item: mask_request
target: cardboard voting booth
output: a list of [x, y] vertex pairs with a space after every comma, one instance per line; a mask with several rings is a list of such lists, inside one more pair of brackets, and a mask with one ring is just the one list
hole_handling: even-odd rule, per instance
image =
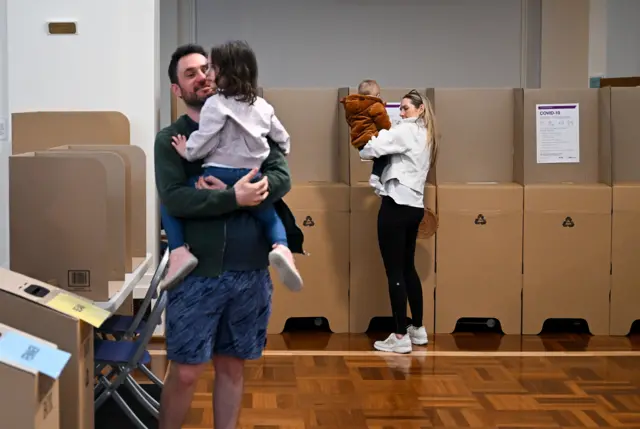
[[94, 429], [94, 390], [93, 327], [98, 327], [110, 316], [108, 312], [94, 305], [94, 303], [79, 296], [18, 273], [0, 268], [0, 322], [54, 344], [71, 355], [59, 378], [60, 392], [60, 427], [66, 429]]
[[116, 152], [98, 151], [51, 150], [43, 152], [32, 152], [10, 156], [9, 161], [10, 239], [11, 269], [37, 279], [73, 292], [95, 301], [108, 301], [112, 294], [119, 289], [133, 260], [128, 254], [131, 248], [126, 233], [127, 218], [126, 191], [126, 164], [123, 156]]
[[522, 334], [540, 334], [545, 320], [556, 318], [582, 319], [587, 321], [592, 335], [605, 335], [609, 334], [611, 277], [612, 198], [611, 177], [611, 143], [605, 105], [605, 92], [595, 89], [516, 89], [517, 140], [523, 161], [524, 205]]
[[61, 350], [54, 344], [33, 336], [4, 324], [0, 324], [0, 421], [3, 428], [38, 429], [60, 429], [59, 390], [58, 378], [70, 358], [70, 354]]
[[437, 88], [426, 91], [434, 106], [440, 137], [437, 180], [439, 226], [436, 251], [438, 264], [436, 294], [435, 333], [452, 333], [461, 318], [494, 318], [499, 320], [503, 331], [508, 334], [521, 334], [523, 189], [517, 174], [521, 169], [521, 159], [514, 156], [514, 93], [512, 89], [444, 89]]
[[610, 128], [608, 132], [611, 138], [612, 156], [612, 196], [613, 200], [611, 272], [610, 335], [628, 335], [633, 323], [640, 318], [640, 311], [637, 304], [640, 297], [640, 290], [637, 286], [637, 280], [640, 275], [640, 266], [637, 262], [637, 256], [640, 251], [640, 180], [640, 125], [637, 113], [640, 107], [640, 88], [603, 88], [601, 107], [610, 118]]
[[51, 148], [51, 150], [65, 151], [73, 153], [91, 152], [114, 153], [119, 155], [125, 163], [125, 234], [126, 258], [125, 263], [127, 272], [133, 272], [144, 261], [146, 254], [146, 156], [142, 148], [137, 146], [123, 145], [68, 145]]

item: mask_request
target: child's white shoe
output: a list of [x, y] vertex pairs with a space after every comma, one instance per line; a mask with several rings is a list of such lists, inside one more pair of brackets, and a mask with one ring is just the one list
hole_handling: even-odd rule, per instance
[[296, 292], [301, 290], [303, 286], [303, 281], [295, 265], [295, 261], [291, 252], [286, 246], [280, 245], [276, 245], [269, 254], [269, 263], [276, 269], [283, 284], [291, 290]]
[[159, 285], [160, 290], [169, 289], [175, 286], [190, 273], [191, 273], [198, 263], [198, 259], [184, 246], [171, 250], [169, 257], [169, 263], [167, 272]]

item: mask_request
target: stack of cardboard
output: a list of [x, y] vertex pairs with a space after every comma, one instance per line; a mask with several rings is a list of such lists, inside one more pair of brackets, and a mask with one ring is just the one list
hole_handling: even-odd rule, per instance
[[[296, 262], [305, 283], [304, 289], [299, 293], [291, 293], [274, 277], [273, 309], [268, 331], [272, 333], [281, 333], [287, 320], [293, 317], [307, 317], [326, 318], [334, 332], [349, 332], [349, 232], [350, 226], [348, 172], [347, 159], [341, 156], [338, 143], [339, 122], [337, 99], [338, 94], [336, 89], [264, 89], [264, 98], [275, 107], [276, 113], [291, 136], [292, 148], [288, 161], [295, 186], [285, 198], [305, 236], [304, 248], [308, 255], [296, 255]], [[312, 105], [312, 109], [301, 107], [301, 103]]]
[[[524, 236], [523, 253], [524, 267], [523, 290], [523, 334], [539, 334], [546, 320], [552, 318], [586, 319], [593, 334], [608, 334], [609, 311], [611, 223], [611, 181], [610, 141], [606, 131], [608, 119], [599, 105], [604, 94], [596, 89], [556, 90], [519, 90], [516, 110], [522, 123], [520, 145], [523, 157], [524, 203]], [[563, 126], [559, 121], [577, 121], [579, 124], [569, 124], [566, 129], [577, 131], [579, 145], [577, 150], [562, 152], [551, 145], [551, 151], [542, 146], [545, 141], [576, 140], [565, 136], [543, 135], [545, 126], [552, 130]], [[554, 123], [545, 125], [537, 124], [538, 118], [546, 115], [547, 106], [562, 119], [552, 119]], [[575, 113], [564, 113], [565, 109], [572, 109]]]
[[[26, 362], [9, 362], [14, 373], [13, 378], [5, 378], [8, 369], [0, 364], [1, 377], [0, 390], [0, 414], [6, 424], [5, 416], [16, 419], [16, 423], [6, 427], [25, 428], [30, 427], [52, 429], [57, 428], [55, 414], [50, 421], [46, 415], [57, 409], [59, 397], [59, 427], [65, 429], [94, 429], [94, 351], [93, 347], [94, 335], [93, 326], [100, 326], [110, 314], [95, 306], [93, 302], [71, 293], [12, 271], [0, 269], [0, 323], [52, 344], [70, 355], [59, 376], [59, 396], [57, 382], [53, 381], [50, 373], [45, 377], [41, 366], [31, 366], [38, 363], [43, 364], [49, 369], [55, 362], [49, 353], [43, 363], [27, 349], [21, 356]], [[27, 409], [22, 411], [16, 406], [8, 408], [7, 415], [3, 408], [9, 404], [16, 404], [15, 398], [6, 392], [9, 385], [13, 392], [32, 396], [20, 404]], [[8, 379], [37, 385], [37, 389], [6, 383]], [[2, 353], [2, 346], [0, 343], [0, 355], [8, 356]], [[22, 373], [16, 374], [16, 365]], [[35, 417], [35, 426], [29, 426]], [[34, 408], [27, 408], [28, 401]]]
[[[426, 325], [430, 331], [451, 332], [460, 318], [497, 318], [506, 333], [539, 334], [546, 319], [561, 318], [585, 319], [594, 334], [627, 334], [633, 321], [640, 318], [634, 304], [640, 296], [633, 284], [640, 272], [634, 256], [640, 249], [640, 177], [638, 173], [640, 128], [636, 113], [640, 104], [640, 88], [575, 89], [424, 89], [434, 105], [441, 139], [438, 166], [430, 172], [425, 197], [426, 206], [438, 211], [441, 225], [435, 237], [419, 241], [415, 260], [423, 282]], [[391, 315], [386, 279], [377, 243], [376, 221], [379, 201], [367, 183], [372, 163], [361, 161], [356, 150], [349, 146], [349, 133], [339, 98], [354, 92], [353, 88], [338, 89], [264, 89], [264, 94], [292, 135], [292, 153], [289, 159], [294, 187], [285, 199], [292, 208], [305, 233], [310, 255], [298, 258], [307, 287], [295, 295], [277, 285], [270, 333], [281, 332], [286, 320], [293, 317], [327, 317], [333, 332], [365, 332], [372, 318]], [[407, 89], [382, 89], [382, 99], [397, 104]], [[301, 100], [314, 100], [313, 112], [300, 107]], [[322, 212], [333, 226], [319, 228]]]
[[640, 319], [640, 311], [637, 306], [640, 301], [640, 290], [637, 286], [640, 270], [638, 259], [640, 251], [640, 122], [637, 117], [640, 106], [640, 88], [610, 88], [605, 90], [604, 110], [610, 112], [610, 134], [612, 150], [612, 169], [613, 193], [611, 265], [612, 272], [611, 283], [611, 306], [610, 335], [627, 335], [634, 321]]
[[437, 233], [437, 267], [435, 332], [453, 332], [460, 317], [498, 318], [505, 333], [520, 333], [522, 277], [522, 242], [523, 190], [515, 176], [520, 167], [514, 155], [514, 95], [511, 89], [437, 89], [429, 91], [429, 98], [433, 102], [441, 136], [439, 161], [437, 165], [439, 229]]

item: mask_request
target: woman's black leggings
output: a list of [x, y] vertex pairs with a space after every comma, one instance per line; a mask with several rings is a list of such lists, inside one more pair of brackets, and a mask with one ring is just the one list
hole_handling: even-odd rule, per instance
[[388, 280], [390, 298], [393, 315], [396, 325], [396, 334], [407, 334], [407, 300], [408, 300], [414, 326], [422, 326], [423, 312], [423, 297], [421, 283], [414, 264], [417, 235], [420, 223], [424, 215], [424, 209], [397, 204], [392, 198], [385, 196], [382, 201], [378, 216], [378, 241]]

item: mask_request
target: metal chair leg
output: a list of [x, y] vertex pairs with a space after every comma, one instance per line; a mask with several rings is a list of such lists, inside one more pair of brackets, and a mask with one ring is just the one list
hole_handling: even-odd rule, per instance
[[112, 385], [103, 375], [99, 380], [99, 384], [103, 385], [104, 389], [100, 395], [95, 399], [94, 406], [94, 410], [97, 411], [100, 409], [113, 393]]
[[[159, 405], [154, 398], [150, 397], [147, 392], [140, 392], [141, 388], [133, 381], [129, 378], [127, 378], [124, 383], [129, 389], [137, 401], [153, 416], [157, 419], [159, 418]], [[148, 400], [149, 399], [157, 403], [157, 407], [153, 406], [155, 405]]]
[[140, 384], [135, 381], [132, 377], [128, 377], [127, 379], [131, 384], [132, 387], [135, 388], [137, 393], [141, 395], [144, 399], [156, 409], [159, 410], [160, 406], [159, 402], [152, 396], [146, 391], [144, 390]]
[[146, 375], [151, 381], [159, 387], [162, 388], [164, 387], [163, 381], [159, 379], [156, 375], [143, 364], [139, 364], [138, 367], [142, 373]]
[[134, 424], [138, 429], [149, 429], [132, 410], [119, 394], [117, 392], [113, 392], [113, 399], [117, 404], [124, 412], [127, 416]]

